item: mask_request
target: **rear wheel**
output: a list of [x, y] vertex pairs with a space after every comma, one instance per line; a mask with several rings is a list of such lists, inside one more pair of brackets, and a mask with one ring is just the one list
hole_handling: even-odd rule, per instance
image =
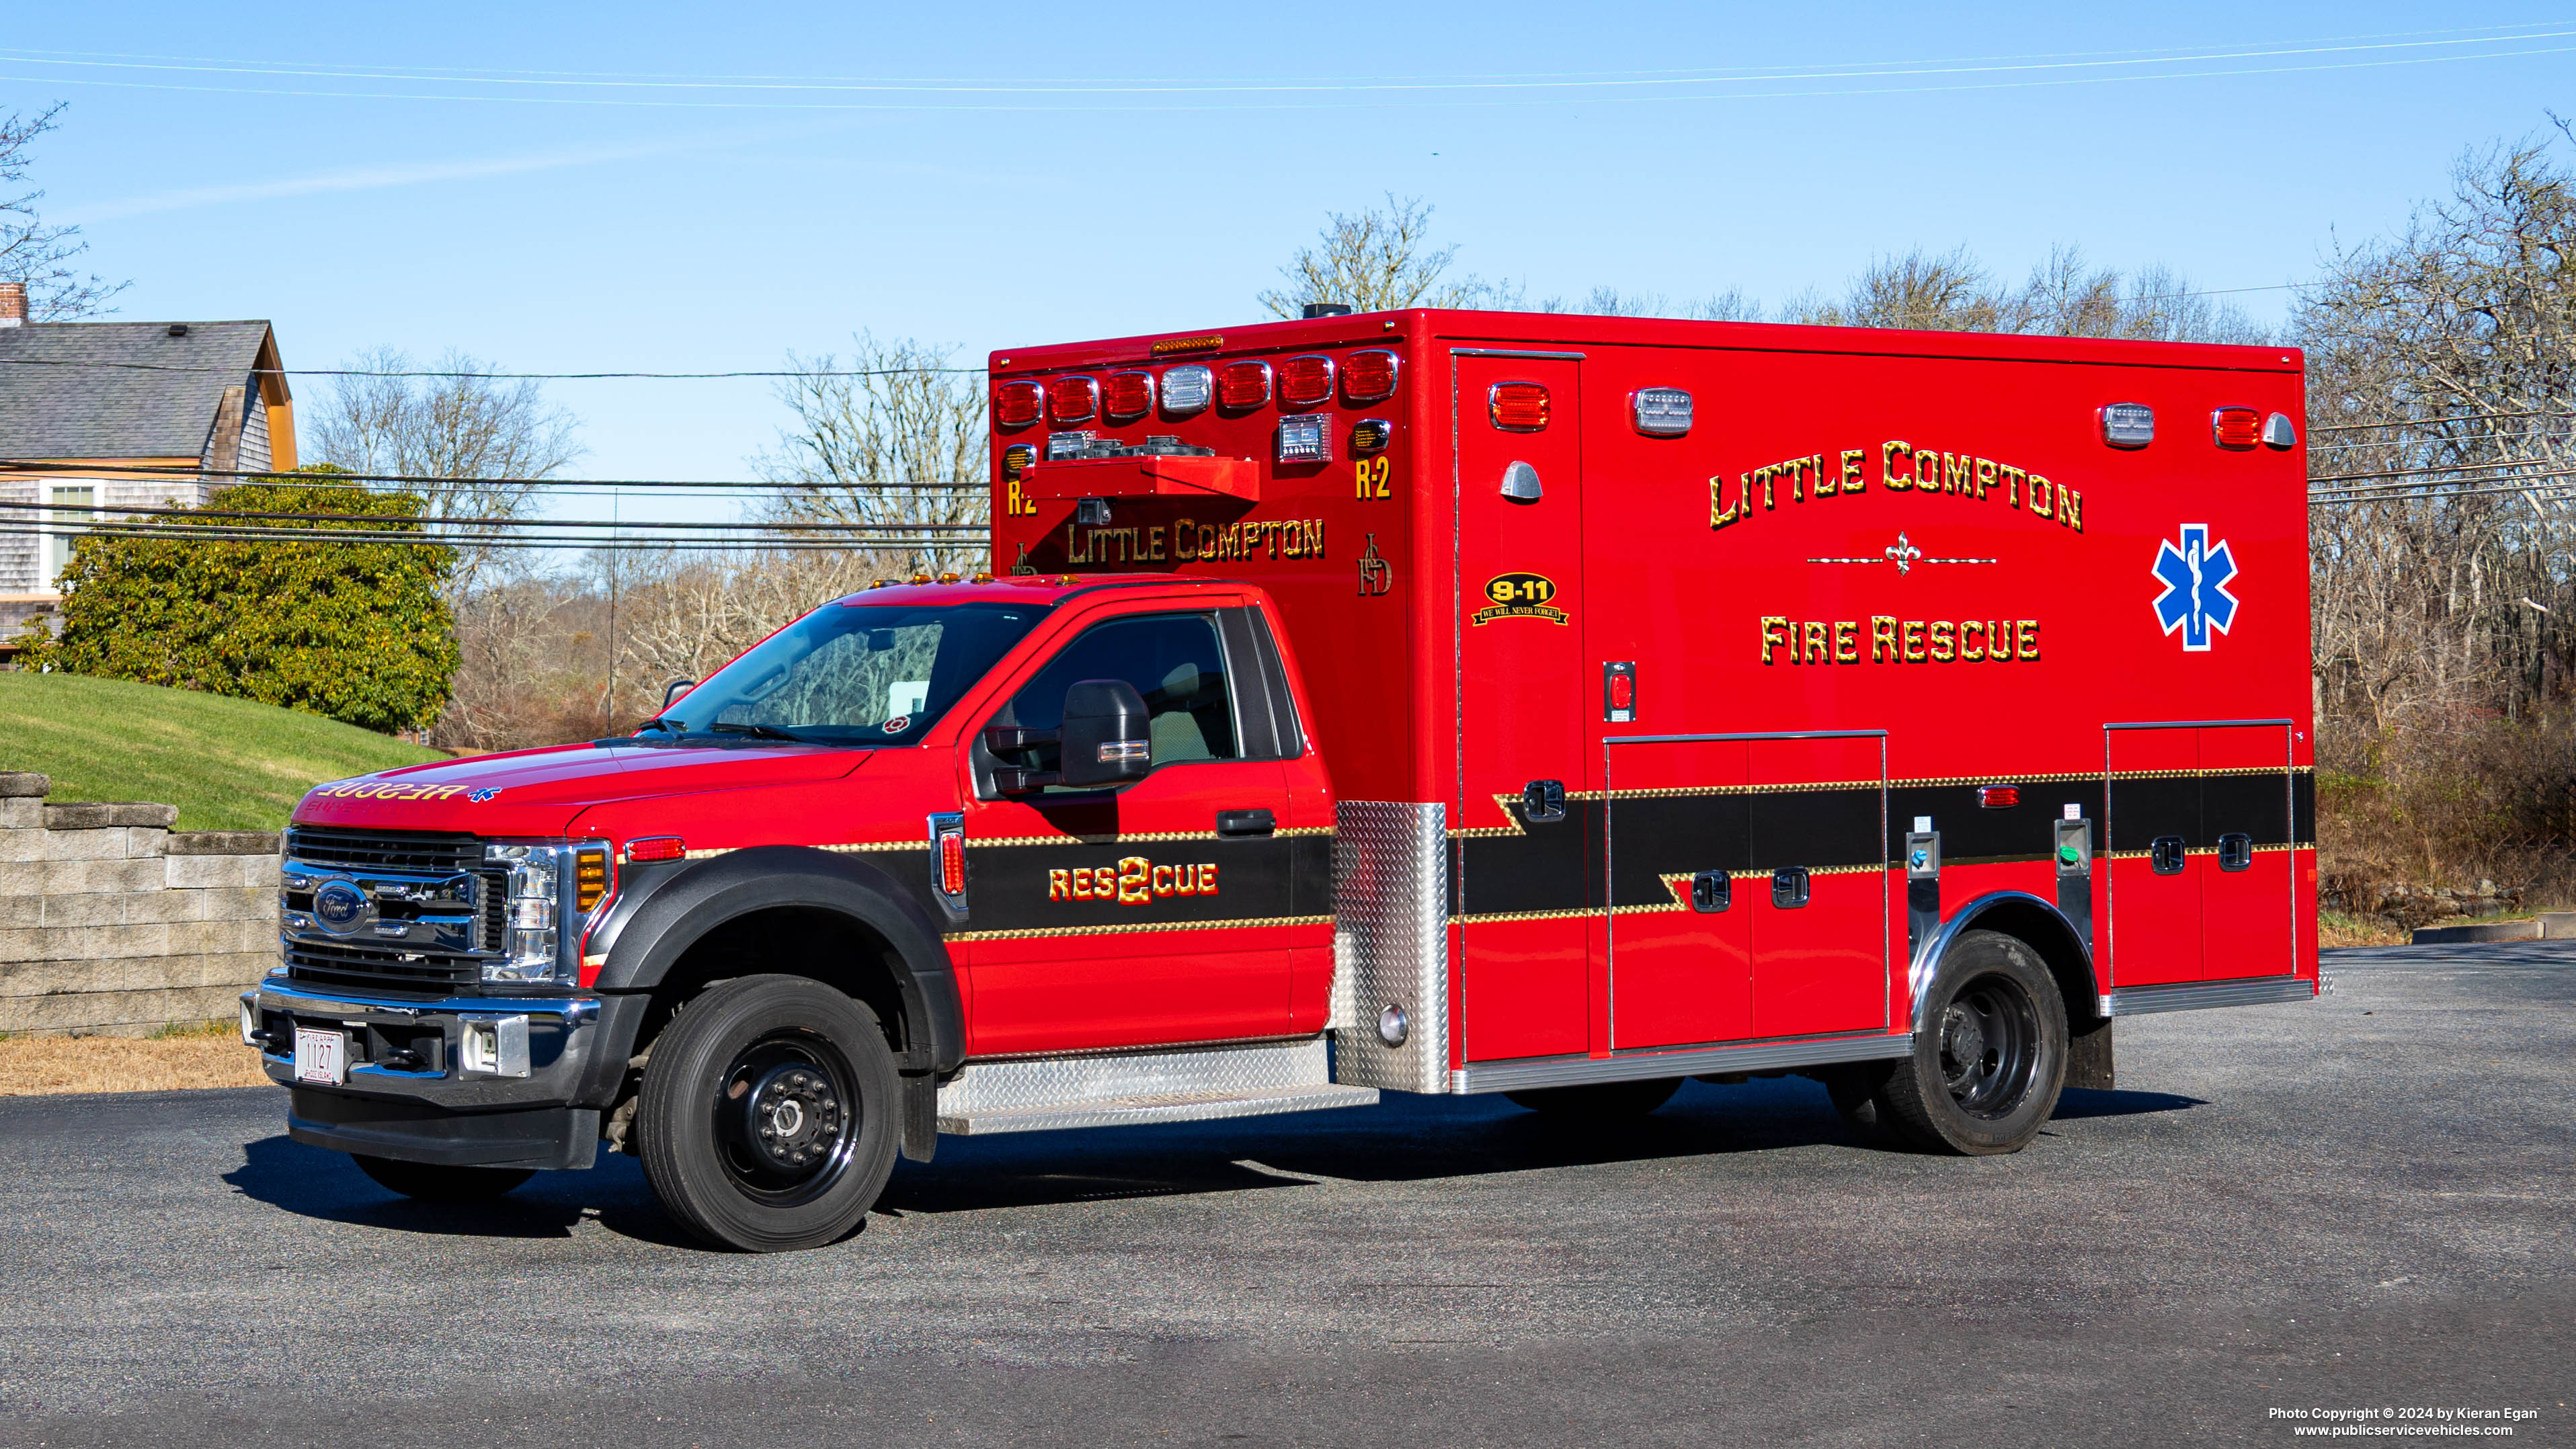
[[529, 1180], [533, 1170], [428, 1164], [353, 1153], [353, 1160], [368, 1177], [387, 1190], [422, 1201], [449, 1203], [486, 1201], [502, 1196]]
[[692, 1233], [712, 1243], [757, 1252], [801, 1250], [834, 1242], [860, 1223], [890, 1175], [900, 1136], [900, 1084], [894, 1056], [870, 1008], [821, 983], [772, 974], [720, 983], [687, 1004], [653, 1045], [642, 1083], [636, 1123], [645, 1175], [664, 1207]]
[[1651, 1113], [1669, 1100], [1681, 1084], [1680, 1078], [1603, 1083], [1510, 1092], [1505, 1094], [1511, 1102], [1542, 1115], [1571, 1118], [1610, 1119], [1637, 1117]]
[[1918, 1008], [1913, 1054], [1898, 1061], [1874, 1099], [1880, 1121], [1919, 1148], [1972, 1155], [2011, 1153], [2027, 1145], [2050, 1117], [2062, 1087], [2067, 1059], [2067, 1026], [2061, 996], [2047, 967], [2027, 944], [1994, 931], [1964, 931], [1938, 964], [1931, 989]]

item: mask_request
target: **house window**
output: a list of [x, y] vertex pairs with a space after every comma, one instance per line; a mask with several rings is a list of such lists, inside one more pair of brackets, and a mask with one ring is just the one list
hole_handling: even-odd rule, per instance
[[49, 560], [46, 578], [49, 587], [57, 582], [71, 559], [74, 541], [92, 518], [88, 510], [96, 502], [95, 489], [90, 486], [56, 486], [51, 489], [51, 502], [58, 511], [51, 514], [52, 525], [48, 537]]

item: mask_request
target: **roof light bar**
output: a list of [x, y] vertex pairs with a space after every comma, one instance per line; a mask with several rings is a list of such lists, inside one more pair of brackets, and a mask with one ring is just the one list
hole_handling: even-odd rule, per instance
[[1284, 406], [1311, 407], [1327, 402], [1334, 394], [1336, 370], [1332, 357], [1317, 354], [1299, 356], [1287, 360], [1279, 369], [1278, 380], [1279, 393]]
[[2251, 407], [2229, 406], [2216, 409], [2212, 415], [2213, 436], [2218, 447], [2229, 450], [2251, 450], [2261, 441], [2262, 415]]
[[2106, 405], [2099, 410], [2100, 433], [2106, 445], [2123, 449], [2137, 449], [2147, 447], [2154, 439], [2154, 414], [2151, 407], [2138, 403], [2114, 403]]
[[1169, 418], [1184, 418], [1205, 410], [1211, 404], [1214, 388], [1213, 372], [1205, 366], [1186, 365], [1169, 368], [1162, 374], [1160, 390], [1163, 414]]
[[1688, 434], [1693, 420], [1693, 404], [1691, 394], [1682, 389], [1667, 387], [1649, 387], [1636, 390], [1631, 396], [1633, 425], [1638, 433], [1652, 437], [1679, 437]]
[[1050, 424], [1061, 426], [1080, 422], [1095, 416], [1099, 406], [1099, 387], [1096, 379], [1082, 374], [1060, 377], [1048, 394], [1047, 413]]
[[1143, 417], [1153, 409], [1155, 380], [1150, 372], [1138, 370], [1112, 373], [1105, 380], [1102, 397], [1102, 411], [1111, 422], [1127, 421]]
[[1549, 397], [1547, 389], [1541, 384], [1525, 381], [1508, 381], [1494, 384], [1489, 390], [1489, 415], [1493, 426], [1503, 431], [1532, 432], [1543, 430], [1549, 423]]
[[1043, 412], [1046, 390], [1042, 384], [1033, 381], [1016, 380], [998, 384], [994, 390], [994, 406], [997, 425], [1006, 428], [1025, 427], [1038, 421]]
[[1239, 361], [1225, 365], [1218, 375], [1218, 403], [1228, 411], [1246, 411], [1266, 405], [1271, 397], [1272, 369], [1268, 363], [1257, 361]]

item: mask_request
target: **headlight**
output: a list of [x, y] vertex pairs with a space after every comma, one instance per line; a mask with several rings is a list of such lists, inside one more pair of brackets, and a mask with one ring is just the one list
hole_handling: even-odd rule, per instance
[[502, 956], [484, 963], [482, 977], [485, 982], [571, 984], [576, 977], [576, 952], [590, 920], [606, 902], [609, 849], [603, 841], [557, 845], [494, 842], [486, 845], [486, 864], [506, 867], [504, 898], [499, 904]]

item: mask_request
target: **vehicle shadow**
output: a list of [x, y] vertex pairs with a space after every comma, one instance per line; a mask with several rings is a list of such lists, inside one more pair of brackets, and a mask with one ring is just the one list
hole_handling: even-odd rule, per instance
[[2131, 1116], [2159, 1112], [2179, 1111], [2209, 1104], [2205, 1100], [2171, 1093], [2118, 1090], [2070, 1089], [2064, 1090], [2051, 1120], [2077, 1120], [2091, 1118]]
[[310, 1218], [409, 1233], [496, 1238], [565, 1238], [586, 1215], [619, 1235], [676, 1246], [695, 1242], [662, 1213], [634, 1160], [602, 1151], [598, 1167], [580, 1172], [539, 1172], [512, 1193], [485, 1203], [430, 1203], [403, 1197], [374, 1183], [344, 1154], [300, 1144], [281, 1134], [246, 1143], [242, 1166], [222, 1175], [225, 1182], [254, 1200]]

